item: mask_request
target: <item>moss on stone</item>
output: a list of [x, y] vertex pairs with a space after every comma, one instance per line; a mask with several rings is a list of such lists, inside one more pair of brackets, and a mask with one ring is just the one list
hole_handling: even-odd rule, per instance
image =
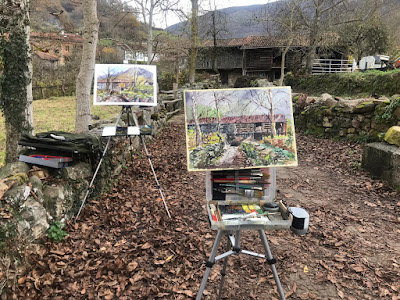
[[293, 99], [293, 102], [297, 102], [301, 96], [299, 95], [298, 94], [297, 96], [293, 97], [292, 101]]
[[356, 108], [360, 109], [365, 107], [365, 106], [373, 104], [373, 101], [371, 100], [369, 101], [367, 101], [363, 102], [356, 106]]

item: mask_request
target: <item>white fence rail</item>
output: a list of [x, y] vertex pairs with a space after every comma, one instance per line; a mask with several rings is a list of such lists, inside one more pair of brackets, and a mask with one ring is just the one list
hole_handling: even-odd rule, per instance
[[349, 73], [354, 72], [355, 68], [356, 68], [356, 64], [354, 60], [350, 60], [330, 59], [315, 59], [313, 63], [312, 74], [314, 75], [318, 75], [332, 73]]

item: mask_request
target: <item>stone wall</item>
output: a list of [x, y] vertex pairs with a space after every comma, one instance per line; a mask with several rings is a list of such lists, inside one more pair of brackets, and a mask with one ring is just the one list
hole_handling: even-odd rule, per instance
[[400, 147], [395, 145], [391, 145], [384, 143], [372, 143], [365, 145], [362, 160], [362, 166], [365, 170], [369, 171], [372, 176], [379, 178], [386, 181], [393, 187], [400, 191]]
[[324, 94], [320, 97], [308, 97], [304, 94], [293, 94], [293, 104], [296, 129], [305, 131], [322, 136], [333, 137], [339, 136], [339, 137], [365, 140], [372, 140], [376, 139], [387, 131], [392, 126], [400, 124], [400, 106], [395, 110], [391, 116], [387, 117], [381, 117], [385, 114], [387, 106], [393, 101], [398, 101], [396, 97], [389, 99], [385, 98], [375, 99], [354, 99], [350, 100], [339, 98], [335, 98], [328, 94]]
[[[75, 216], [84, 198], [103, 150], [90, 156], [80, 155], [70, 166], [60, 169], [56, 169], [33, 165], [20, 162], [9, 164], [0, 169], [0, 217], [2, 221], [0, 225], [0, 243], [4, 243], [11, 239], [20, 240], [16, 237], [23, 237], [28, 243], [37, 242], [47, 235], [47, 231], [50, 225], [57, 220], [62, 222]], [[128, 150], [128, 139], [122, 138], [112, 138], [109, 149], [106, 154], [94, 184], [93, 197], [105, 191], [118, 176], [122, 170], [122, 166], [130, 161], [130, 154]], [[154, 136], [164, 127], [170, 115], [161, 99], [159, 106], [144, 109], [137, 112], [139, 124], [152, 125]], [[114, 120], [100, 121], [94, 124], [91, 134], [97, 135], [99, 139], [104, 126], [115, 125], [116, 117]], [[138, 137], [133, 137], [133, 148], [137, 150], [142, 147]], [[182, 104], [177, 102], [169, 108], [174, 110]], [[128, 122], [126, 118], [120, 122], [122, 126]], [[107, 139], [101, 139], [104, 148]], [[146, 136], [145, 139], [151, 139], [153, 136]], [[132, 119], [129, 124], [134, 124]]]

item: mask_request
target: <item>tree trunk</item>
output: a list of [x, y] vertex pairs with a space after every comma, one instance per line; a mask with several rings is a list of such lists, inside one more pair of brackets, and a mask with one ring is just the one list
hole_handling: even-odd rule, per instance
[[272, 137], [273, 139], [276, 135], [275, 119], [274, 112], [274, 105], [273, 101], [272, 92], [270, 88], [268, 91], [268, 95], [266, 95], [267, 99], [267, 101], [270, 105], [269, 111], [270, 113], [271, 129]]
[[192, 6], [191, 32], [191, 47], [189, 51], [189, 81], [192, 85], [195, 81], [195, 73], [197, 57], [198, 47], [199, 42], [198, 31], [198, 0], [191, 0]]
[[33, 67], [32, 62], [32, 58], [31, 53], [32, 53], [30, 45], [30, 27], [28, 24], [25, 28], [26, 38], [26, 43], [28, 47], [28, 74], [26, 75], [29, 79], [29, 82], [27, 88], [27, 106], [25, 112], [26, 119], [28, 124], [28, 131], [33, 134], [33, 100], [32, 81]]
[[196, 102], [195, 97], [193, 94], [192, 103], [192, 109], [193, 119], [195, 123], [196, 144], [196, 148], [197, 147], [201, 146], [202, 142], [201, 138], [201, 134], [200, 125], [198, 120], [197, 111], [197, 100]]
[[321, 4], [320, 4], [315, 7], [315, 14], [311, 28], [309, 34], [309, 47], [306, 59], [306, 74], [312, 74], [312, 70], [314, 59], [316, 54], [317, 44], [318, 37], [320, 33], [321, 19], [320, 15], [321, 11]]
[[150, 64], [152, 60], [153, 54], [153, 34], [152, 30], [153, 20], [153, 7], [154, 5], [152, 0], [149, 16], [149, 21], [147, 30], [148, 32], [147, 51], [148, 60], [147, 63]]
[[217, 41], [216, 22], [216, 13], [215, 9], [212, 13], [212, 26], [213, 26], [212, 30], [213, 40], [212, 59], [212, 70], [213, 70], [215, 74], [219, 74], [218, 68], [217, 65]]
[[80, 69], [76, 83], [76, 117], [75, 132], [79, 133], [88, 131], [88, 127], [91, 121], [91, 108], [90, 104], [91, 98], [91, 88], [94, 72], [96, 49], [98, 38], [98, 31], [99, 23], [97, 17], [97, 0], [85, 0], [82, 5], [84, 18], [84, 30], [83, 39], [84, 39]]
[[22, 134], [32, 132], [33, 127], [32, 88], [32, 70], [31, 51], [29, 41], [30, 24], [29, 15], [30, 0], [16, 0], [11, 3], [15, 9], [9, 10], [0, 7], [0, 17], [2, 20], [2, 26], [0, 29], [0, 49], [3, 65], [3, 70], [1, 86], [0, 104], [5, 118], [6, 136], [6, 163], [14, 162], [18, 160], [18, 142]]
[[289, 38], [288, 43], [284, 50], [282, 54], [281, 67], [281, 74], [280, 78], [279, 83], [280, 86], [284, 86], [283, 85], [285, 74], [285, 68], [286, 60], [286, 56], [290, 48], [294, 38], [293, 34], [291, 34]]

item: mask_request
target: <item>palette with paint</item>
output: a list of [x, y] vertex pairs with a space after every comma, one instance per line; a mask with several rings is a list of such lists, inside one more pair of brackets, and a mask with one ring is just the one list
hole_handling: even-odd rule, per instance
[[276, 202], [276, 172], [274, 168], [260, 168], [258, 169], [224, 170], [206, 172], [206, 183], [207, 209], [211, 226], [215, 230], [248, 230], [261, 229], [267, 230], [286, 229], [290, 227], [291, 221], [283, 204]]

